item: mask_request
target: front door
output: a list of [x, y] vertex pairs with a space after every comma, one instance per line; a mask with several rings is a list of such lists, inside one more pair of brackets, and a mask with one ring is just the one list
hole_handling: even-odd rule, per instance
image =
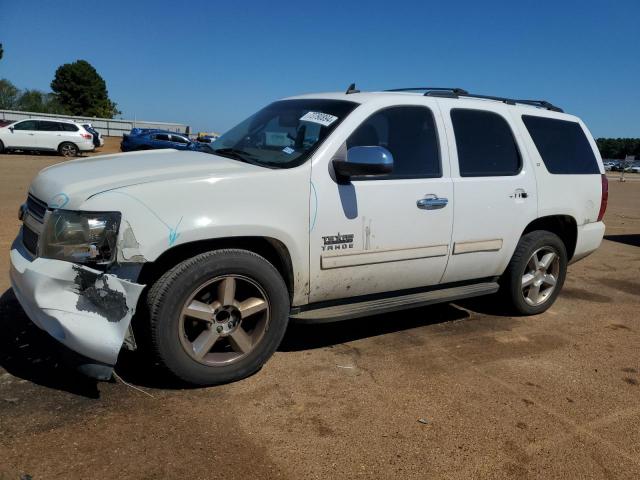
[[447, 263], [453, 216], [453, 192], [446, 150], [442, 124], [434, 100], [424, 98], [421, 103], [389, 107], [366, 105], [359, 107], [341, 127], [341, 136], [331, 144], [340, 146], [333, 154], [355, 146], [382, 146], [390, 151], [394, 159], [394, 172], [383, 177], [353, 178], [349, 184], [340, 185], [331, 178], [330, 155], [323, 155], [312, 167], [310, 251], [310, 301], [315, 302], [439, 284]]
[[452, 177], [456, 199], [453, 211], [455, 219], [452, 238], [452, 253], [442, 282], [446, 283], [501, 275], [506, 268], [524, 229], [537, 216], [536, 184], [534, 174], [510, 125], [508, 107], [489, 101], [482, 109], [456, 108], [455, 100], [440, 100], [442, 113], [447, 130], [451, 155]]
[[6, 147], [15, 148], [38, 148], [37, 139], [37, 121], [33, 120], [26, 120], [17, 123], [12, 126], [13, 132], [7, 136], [7, 140]]

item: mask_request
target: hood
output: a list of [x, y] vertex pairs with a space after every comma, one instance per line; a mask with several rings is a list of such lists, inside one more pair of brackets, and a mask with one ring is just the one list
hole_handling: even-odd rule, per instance
[[37, 175], [30, 187], [30, 193], [53, 208], [76, 208], [88, 198], [102, 192], [137, 184], [159, 181], [198, 178], [214, 176], [222, 177], [264, 170], [263, 168], [211, 154], [189, 151], [179, 151], [170, 149], [99, 156], [64, 162], [44, 169]]

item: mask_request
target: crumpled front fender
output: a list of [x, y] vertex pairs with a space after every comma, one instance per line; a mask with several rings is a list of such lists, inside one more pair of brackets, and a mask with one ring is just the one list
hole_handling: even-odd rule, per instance
[[10, 253], [11, 261], [10, 276], [15, 295], [31, 320], [38, 326], [70, 349], [86, 357], [111, 366], [115, 364], [144, 286], [84, 266], [63, 261], [39, 258], [31, 261], [23, 256], [20, 247], [14, 244]]

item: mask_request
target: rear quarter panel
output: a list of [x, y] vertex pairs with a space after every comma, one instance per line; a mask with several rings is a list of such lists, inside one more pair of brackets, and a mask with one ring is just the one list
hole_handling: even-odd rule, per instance
[[584, 123], [577, 117], [557, 112], [546, 111], [542, 113], [521, 109], [512, 112], [514, 123], [520, 131], [520, 136], [533, 165], [536, 179], [539, 217], [554, 215], [567, 215], [574, 218], [578, 226], [586, 225], [597, 221], [602, 191], [600, 174], [551, 174], [547, 169], [522, 119], [522, 115], [534, 115], [579, 123], [583, 130], [595, 155], [600, 173], [604, 173], [603, 163], [596, 144], [591, 134]]

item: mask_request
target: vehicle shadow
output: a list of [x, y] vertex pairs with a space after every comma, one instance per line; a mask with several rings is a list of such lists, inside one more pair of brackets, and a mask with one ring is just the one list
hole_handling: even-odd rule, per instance
[[31, 322], [20, 305], [12, 289], [8, 289], [0, 297], [0, 366], [13, 376], [50, 388], [55, 389], [90, 398], [99, 398], [99, 391], [97, 387], [97, 381], [84, 376], [68, 365], [69, 361], [61, 345]]
[[413, 329], [440, 323], [468, 318], [471, 314], [451, 304], [441, 304], [430, 306], [337, 322], [310, 324], [291, 322], [278, 351], [298, 351], [315, 349], [357, 340]]
[[640, 247], [640, 234], [621, 234], [617, 235], [604, 235], [604, 239], [615, 242], [621, 243], [632, 246]]

